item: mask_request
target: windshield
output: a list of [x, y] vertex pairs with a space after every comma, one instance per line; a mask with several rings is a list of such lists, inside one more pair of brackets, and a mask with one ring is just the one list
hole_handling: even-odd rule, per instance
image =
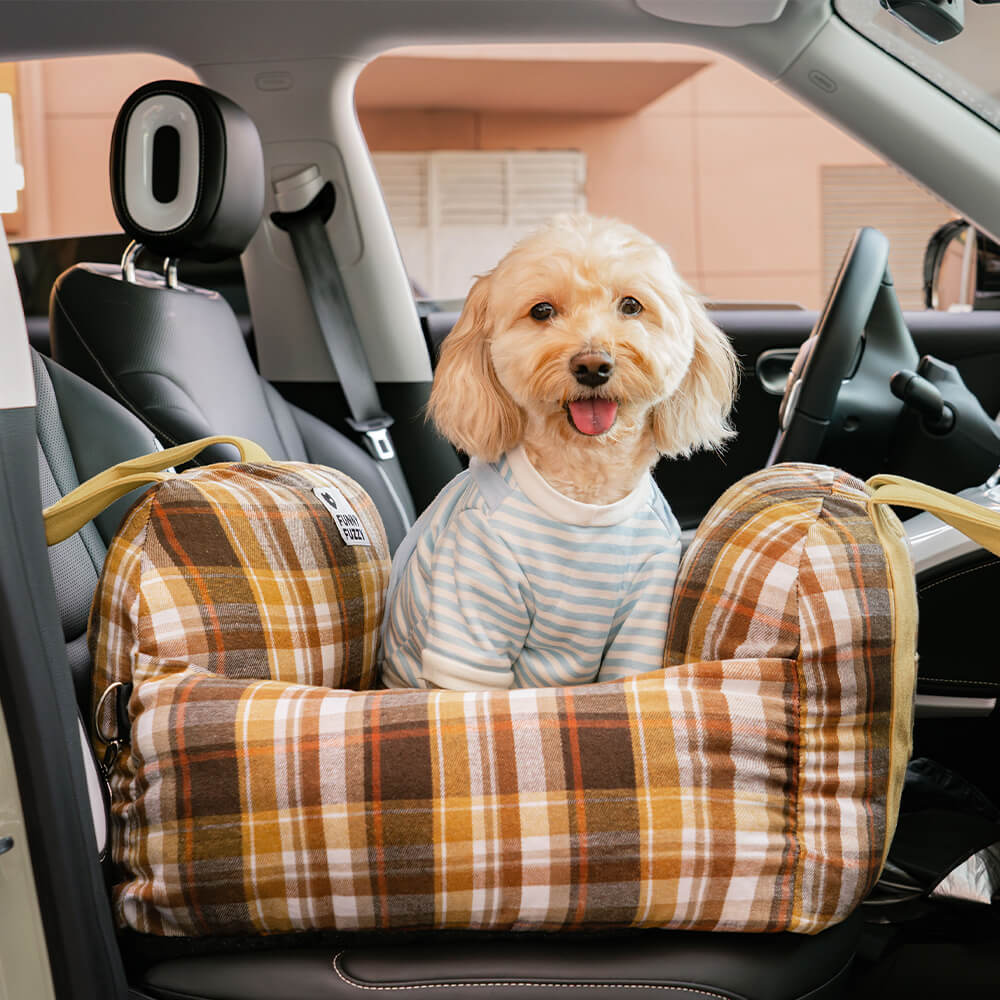
[[[947, 0], [948, 20], [938, 23], [951, 25], [944, 33], [957, 30], [957, 34], [938, 43], [926, 39], [913, 27], [883, 7], [880, 0], [836, 0], [836, 10], [849, 24], [995, 126], [1000, 128], [1000, 60], [997, 55], [1000, 42], [1000, 8], [993, 5]], [[894, 4], [905, 11], [906, 5]]]

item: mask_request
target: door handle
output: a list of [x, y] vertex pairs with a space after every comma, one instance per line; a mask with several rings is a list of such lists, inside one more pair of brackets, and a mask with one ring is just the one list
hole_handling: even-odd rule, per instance
[[791, 369], [799, 351], [798, 347], [788, 349], [773, 349], [762, 352], [757, 358], [755, 369], [758, 381], [766, 393], [773, 395], [780, 396], [784, 394]]

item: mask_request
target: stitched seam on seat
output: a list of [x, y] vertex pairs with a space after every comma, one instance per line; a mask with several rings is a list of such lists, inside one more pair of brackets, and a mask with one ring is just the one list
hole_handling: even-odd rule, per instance
[[[61, 419], [62, 411], [51, 373], [43, 358], [36, 354], [32, 359], [36, 399], [36, 411], [46, 404], [43, 398], [51, 395], [56, 411], [60, 416], [60, 421], [53, 427], [38, 425], [36, 416], [36, 436], [42, 453], [45, 458], [59, 493], [63, 495], [79, 485], [79, 475], [75, 466], [75, 458], [63, 423]], [[69, 463], [75, 482], [65, 483], [66, 477], [56, 472], [59, 463], [54, 464], [54, 457], [57, 452], [70, 455]]]
[[550, 983], [528, 982], [513, 980], [487, 980], [476, 982], [436, 983], [396, 985], [365, 985], [353, 979], [343, 972], [340, 961], [345, 952], [336, 954], [332, 964], [335, 972], [342, 982], [351, 987], [363, 990], [386, 991], [443, 989], [460, 988], [488, 988], [503, 987], [526, 988], [604, 989], [661, 990], [673, 990], [713, 998], [713, 1000], [731, 1000], [731, 995], [679, 985], [659, 984], [581, 983]]
[[824, 995], [824, 991], [832, 984], [845, 975], [852, 965], [854, 961], [853, 955], [847, 959], [842, 967], [823, 983], [819, 985], [808, 993], [802, 996], [800, 1000], [809, 1000], [810, 997], [818, 997]]
[[379, 460], [376, 459], [376, 469], [386, 488], [389, 493], [403, 527], [404, 535], [412, 525], [408, 517], [404, 507], [403, 502], [389, 476]]
[[[283, 434], [267, 388], [274, 388], [258, 374], [257, 378], [261, 380], [261, 393], [269, 416], [277, 436], [289, 459], [294, 460], [293, 453], [296, 449], [290, 447]], [[301, 444], [301, 449], [304, 453], [307, 461], [312, 461], [307, 444], [294, 415], [294, 410], [292, 406], [281, 394], [274, 390], [278, 397], [283, 400], [289, 408], [289, 417], [292, 425], [298, 433]]]
[[131, 403], [123, 394], [110, 374], [101, 361], [89, 346], [63, 305], [57, 289], [54, 295], [56, 305], [82, 347], [106, 379], [121, 403], [131, 408]]
[[[61, 421], [57, 431], [61, 434], [61, 441], [51, 441], [52, 430], [37, 434], [39, 449], [58, 492], [63, 496], [80, 484], [80, 475], [75, 454], [62, 424], [62, 411], [58, 394], [51, 372], [43, 359], [36, 355], [32, 360], [37, 395], [39, 378], [35, 365], [47, 381], [46, 395], [50, 392]], [[105, 545], [95, 527], [91, 532], [83, 525], [77, 533], [89, 558], [96, 575], [100, 575], [104, 562]], [[53, 452], [64, 444], [75, 483], [60, 482], [67, 477], [55, 474], [60, 464], [46, 446], [51, 446]], [[93, 544], [93, 533], [98, 533], [99, 549], [95, 550]]]
[[108, 371], [83, 337], [63, 306], [57, 291], [54, 297], [57, 306], [69, 325], [80, 344], [105, 378], [120, 402], [135, 416], [139, 418], [156, 436], [162, 439], [172, 446], [182, 443], [172, 435], [160, 428], [154, 421], [150, 419], [126, 396]]
[[928, 677], [920, 676], [918, 680], [937, 682], [951, 684], [963, 684], [984, 686], [993, 688], [997, 686], [998, 681], [972, 680], [968, 680], [949, 678]]
[[[979, 566], [974, 567], [952, 574], [918, 589], [918, 594], [922, 595], [938, 586], [966, 575], [997, 567], [993, 562]], [[997, 681], [975, 680], [968, 680], [922, 676], [918, 676], [918, 680], [949, 684], [962, 684], [992, 688], [997, 686]]]
[[998, 568], [996, 563], [989, 563], [963, 570], [949, 575], [918, 588], [918, 594], [923, 594], [936, 587], [960, 578], [960, 577], [985, 570]]

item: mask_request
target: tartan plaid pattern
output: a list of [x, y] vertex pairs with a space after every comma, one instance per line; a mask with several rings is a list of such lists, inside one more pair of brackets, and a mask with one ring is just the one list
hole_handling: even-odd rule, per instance
[[[788, 658], [796, 667], [787, 695], [797, 720], [798, 757], [788, 772], [788, 808], [795, 811], [787, 861], [789, 878], [795, 885], [793, 930], [804, 912], [831, 913], [846, 901], [856, 905], [876, 881], [895, 826], [902, 779], [910, 752], [916, 665], [916, 600], [914, 576], [900, 523], [891, 511], [869, 512], [865, 483], [829, 467], [786, 464], [751, 475], [727, 491], [707, 515], [683, 561], [675, 589], [665, 663], [754, 656]], [[726, 854], [729, 829], [741, 822], [735, 803], [707, 829], [699, 850], [711, 858]], [[730, 757], [755, 751], [753, 742], [734, 739]]]
[[169, 661], [154, 677], [151, 665], [132, 695], [132, 746], [113, 774], [115, 857], [128, 876], [113, 890], [119, 922], [142, 932], [169, 935], [282, 932], [311, 928], [362, 929], [444, 928], [561, 930], [605, 926], [815, 932], [846, 917], [876, 879], [891, 826], [893, 777], [905, 767], [908, 724], [906, 662], [896, 655], [898, 608], [883, 544], [865, 510], [865, 489], [854, 479], [816, 467], [778, 467], [743, 482], [714, 507], [681, 567], [665, 669], [617, 681], [571, 688], [482, 692], [406, 691], [350, 692], [212, 672], [208, 666]]
[[[388, 578], [389, 552], [381, 521], [372, 501], [357, 483], [337, 471], [302, 463], [276, 463], [272, 465], [223, 464], [199, 468], [171, 478], [148, 491], [130, 510], [110, 548], [92, 607], [89, 635], [96, 698], [115, 680], [136, 683], [193, 667], [218, 675], [360, 689], [375, 682], [375, 651]], [[347, 545], [314, 489], [332, 486], [343, 494], [366, 529], [371, 545]]]

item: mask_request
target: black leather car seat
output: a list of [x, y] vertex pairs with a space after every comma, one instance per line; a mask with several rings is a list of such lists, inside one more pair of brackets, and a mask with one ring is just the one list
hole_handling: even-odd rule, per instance
[[[32, 350], [36, 400], [39, 475], [42, 501], [46, 507], [92, 476], [121, 461], [156, 450], [157, 440], [139, 420], [81, 379]], [[92, 598], [104, 561], [107, 547], [133, 497], [122, 498], [77, 533], [47, 550], [77, 702], [84, 718], [88, 718], [91, 698], [91, 662], [87, 644], [87, 623]]]
[[[456, 1000], [488, 995], [494, 1000], [597, 1000], [622, 996], [622, 990], [652, 991], [652, 996], [690, 1000], [705, 997], [733, 1000], [818, 1000], [843, 993], [860, 928], [857, 916], [816, 936], [641, 931], [602, 934], [404, 935], [331, 936], [325, 948], [278, 948], [264, 940], [238, 943], [238, 953], [203, 954], [210, 941], [193, 944], [199, 955], [177, 956], [192, 943], [172, 942], [174, 956], [150, 963], [129, 955], [137, 996], [195, 1000], [329, 1000], [405, 990], [444, 990]], [[37, 398], [37, 428], [43, 501], [46, 506], [104, 467], [156, 448], [156, 440], [137, 419], [107, 396], [49, 360], [33, 356]], [[49, 550], [64, 635], [82, 711], [89, 713], [90, 662], [85, 640], [87, 611], [107, 545], [130, 499], [126, 497], [82, 531]]]
[[[600, 934], [416, 935], [330, 935], [326, 946], [315, 948], [316, 934], [306, 937], [312, 948], [277, 947], [266, 940], [221, 943], [153, 940], [156, 949], [137, 948], [138, 941], [123, 937], [124, 948], [148, 952], [169, 945], [173, 957], [151, 961], [130, 953], [126, 965], [132, 969], [134, 996], [170, 1000], [341, 1000], [373, 995], [396, 996], [401, 990], [444, 991], [449, 1000], [506, 1000], [608, 1000], [635, 995], [692, 1000], [818, 1000], [841, 995], [848, 981], [859, 929], [857, 913], [849, 921], [814, 936], [641, 931]], [[37, 429], [43, 505], [49, 505], [85, 479], [111, 465], [155, 449], [157, 442], [139, 420], [97, 389], [50, 361], [33, 353], [37, 406]], [[84, 718], [89, 714], [91, 665], [85, 639], [87, 613], [106, 548], [131, 498], [127, 496], [78, 533], [48, 550], [64, 635]], [[177, 955], [186, 949], [199, 954]]]
[[[371, 495], [383, 519], [391, 548], [395, 548], [407, 530], [410, 497], [400, 497], [379, 465], [364, 449], [309, 413], [289, 403], [255, 370], [234, 312], [218, 293], [168, 280], [173, 277], [135, 269], [132, 256], [123, 267], [83, 263], [68, 270], [56, 281], [49, 304], [53, 358], [124, 404], [146, 424], [166, 447], [213, 434], [239, 435], [257, 441], [274, 459], [308, 461], [338, 468], [357, 480]], [[130, 97], [130, 114], [119, 117], [112, 160], [112, 182], [116, 212], [128, 236], [161, 257], [216, 260], [242, 252], [261, 221], [264, 203], [264, 166], [259, 136], [249, 116], [225, 97], [190, 83], [157, 83]], [[161, 133], [195, 128], [198, 141], [175, 141], [173, 171], [158, 169], [155, 155]], [[205, 453], [203, 461], [229, 460], [236, 455], [227, 445]]]

